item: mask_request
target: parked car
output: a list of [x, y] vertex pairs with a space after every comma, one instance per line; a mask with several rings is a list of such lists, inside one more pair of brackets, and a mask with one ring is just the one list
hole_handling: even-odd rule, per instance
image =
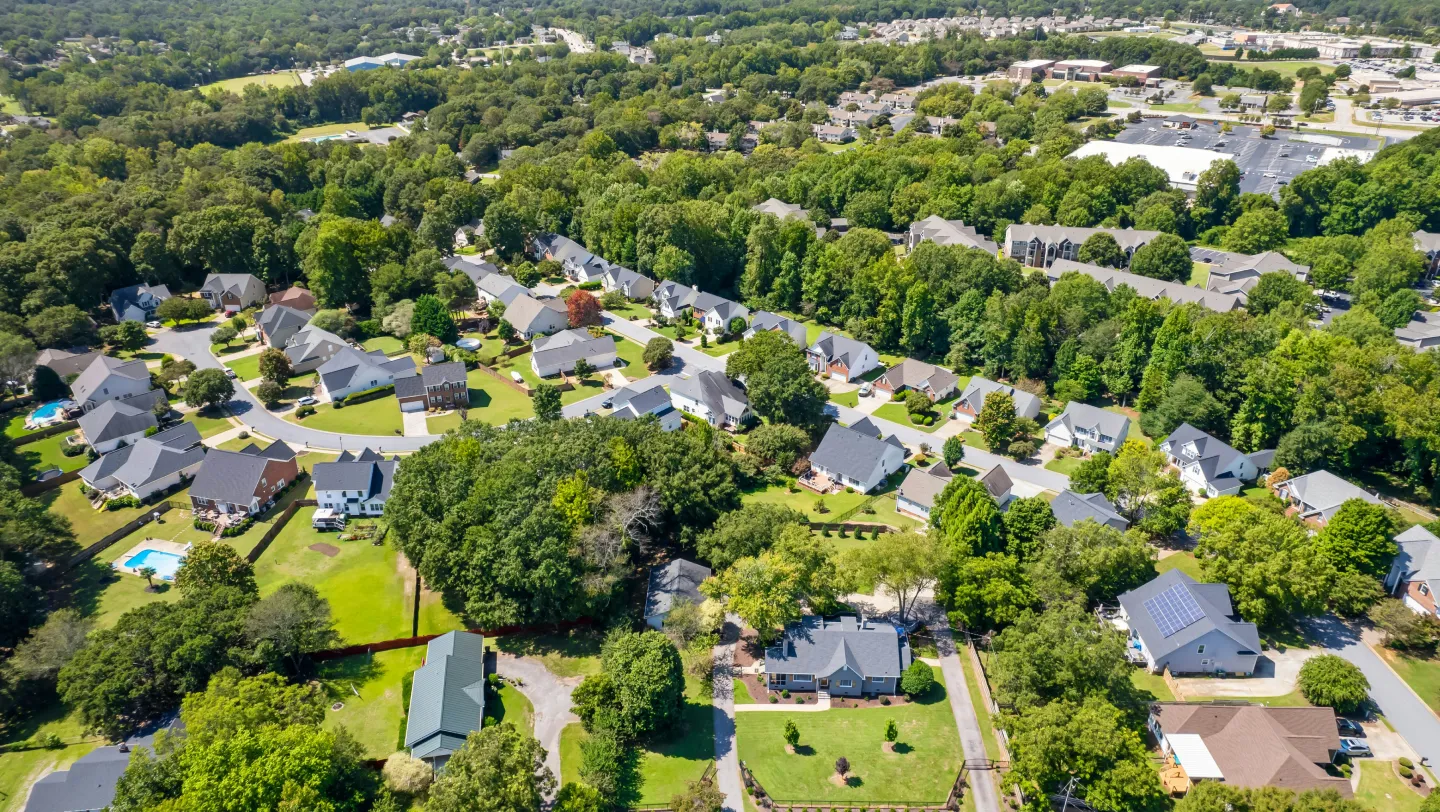
[[226, 368], [225, 373], [227, 378], [234, 379], [238, 377], [234, 369]]
[[1364, 737], [1364, 732], [1363, 727], [1356, 721], [1342, 717], [1337, 717], [1337, 726], [1339, 734], [1346, 737]]
[[318, 402], [316, 398], [306, 395], [308, 396], [303, 396], [296, 401], [297, 405], [302, 406], [316, 405]]
[[867, 382], [861, 385], [859, 389], [859, 395], [865, 397], [872, 395], [873, 389], [871, 383]]
[[1340, 747], [1339, 752], [1344, 755], [1351, 757], [1368, 757], [1373, 756], [1373, 752], [1368, 744], [1358, 739], [1343, 736], [1340, 740]]
[[159, 329], [163, 327], [162, 323], [158, 321], [153, 320], [145, 323], [145, 327], [152, 329]]

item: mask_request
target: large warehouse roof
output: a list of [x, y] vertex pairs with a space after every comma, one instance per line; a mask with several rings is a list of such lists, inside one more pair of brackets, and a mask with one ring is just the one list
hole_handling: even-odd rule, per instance
[[1131, 158], [1140, 157], [1166, 173], [1172, 186], [1189, 191], [1195, 190], [1199, 176], [1215, 161], [1234, 160], [1235, 155], [1210, 150], [1166, 145], [1124, 143], [1116, 141], [1091, 141], [1081, 146], [1069, 157], [1082, 158], [1101, 154], [1113, 165], [1117, 165]]

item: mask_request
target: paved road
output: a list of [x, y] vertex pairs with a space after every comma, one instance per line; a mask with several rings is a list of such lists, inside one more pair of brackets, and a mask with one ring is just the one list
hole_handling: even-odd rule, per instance
[[[988, 759], [978, 718], [971, 703], [966, 675], [960, 660], [957, 645], [954, 641], [944, 611], [931, 602], [928, 606], [929, 628], [933, 630], [953, 715], [960, 734], [963, 754], [967, 762], [983, 761]], [[973, 796], [977, 812], [999, 812], [1000, 806], [994, 770], [972, 770], [968, 776], [968, 787]]]
[[742, 783], [736, 746], [732, 665], [735, 647], [739, 639], [742, 622], [737, 615], [727, 615], [722, 641], [713, 650], [714, 662], [712, 676], [713, 693], [714, 749], [718, 787], [724, 796], [724, 809], [728, 812], [743, 812], [744, 806]]
[[581, 680], [558, 678], [536, 659], [519, 657], [504, 653], [497, 653], [497, 673], [504, 677], [520, 680], [516, 688], [530, 700], [534, 710], [533, 723], [535, 736], [546, 750], [545, 762], [555, 777], [558, 786], [561, 774], [560, 753], [560, 733], [568, 724], [580, 721], [572, 711], [572, 692]]
[[1370, 695], [1386, 718], [1420, 756], [1427, 758], [1431, 763], [1440, 762], [1440, 719], [1363, 640], [1360, 632], [1332, 615], [1311, 620], [1308, 625], [1313, 636], [1329, 653], [1336, 654], [1358, 666], [1370, 682]]

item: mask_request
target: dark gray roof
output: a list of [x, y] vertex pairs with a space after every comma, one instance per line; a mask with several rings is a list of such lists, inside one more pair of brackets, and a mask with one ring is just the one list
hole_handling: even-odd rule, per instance
[[424, 758], [448, 755], [460, 746], [469, 734], [480, 729], [484, 714], [485, 690], [484, 637], [457, 630], [428, 642], [424, 665], [414, 672], [404, 742], [414, 756]]
[[1099, 524], [1107, 524], [1122, 531], [1128, 528], [1129, 523], [1101, 493], [1087, 494], [1080, 494], [1067, 489], [1061, 492], [1051, 503], [1051, 510], [1057, 521], [1065, 527], [1071, 527], [1077, 522], [1088, 519]]
[[979, 481], [983, 484], [993, 499], [1000, 501], [1009, 494], [1013, 487], [1013, 481], [1002, 465], [995, 465], [979, 477]]
[[659, 413], [671, 406], [671, 397], [660, 382], [642, 382], [620, 389], [611, 399], [612, 407], [617, 411], [628, 406], [636, 416], [652, 413]]
[[392, 360], [379, 350], [367, 353], [347, 346], [324, 363], [317, 370], [327, 390], [334, 391], [348, 388], [364, 370], [377, 368], [389, 373], [394, 378], [406, 373], [414, 375], [415, 363], [408, 355]]
[[1313, 511], [1326, 511], [1333, 508], [1337, 508], [1350, 499], [1360, 499], [1371, 504], [1381, 504], [1380, 500], [1372, 494], [1325, 470], [1319, 470], [1281, 483], [1293, 496]]
[[1067, 240], [1073, 244], [1080, 245], [1091, 236], [1100, 233], [1110, 234], [1116, 241], [1122, 250], [1128, 248], [1135, 250], [1159, 236], [1161, 232], [1131, 229], [1074, 227], [1068, 226], [1015, 223], [1009, 226], [1006, 233], [1006, 242], [1038, 240], [1043, 243], [1058, 243]]
[[148, 382], [150, 378], [150, 373], [143, 360], [138, 359], [125, 361], [108, 356], [98, 356], [79, 376], [71, 385], [72, 392], [77, 403], [83, 404], [92, 399], [95, 393], [103, 389], [112, 377], [128, 378]]
[[273, 305], [263, 310], [257, 319], [257, 325], [264, 333], [271, 345], [283, 347], [291, 337], [309, 323], [312, 315], [285, 305]]
[[35, 366], [47, 366], [63, 379], [69, 376], [79, 374], [101, 355], [99, 351], [87, 349], [83, 346], [69, 349], [46, 349], [39, 352], [35, 362]]
[[1272, 467], [1276, 449], [1266, 449], [1250, 453], [1245, 456], [1261, 471], [1267, 470]]
[[1052, 283], [1062, 278], [1064, 274], [1072, 272], [1081, 273], [1099, 282], [1112, 292], [1121, 285], [1129, 287], [1142, 297], [1153, 300], [1165, 298], [1177, 303], [1198, 303], [1215, 312], [1228, 312], [1236, 309], [1245, 303], [1247, 297], [1244, 292], [1206, 290], [1179, 282], [1156, 279], [1123, 271], [1061, 258], [1054, 261], [1046, 271], [1047, 277]]
[[[153, 753], [155, 737], [153, 732], [127, 738], [123, 744], [98, 747], [80, 758], [67, 769], [54, 771], [35, 781], [23, 812], [89, 812], [108, 808], [113, 801], [116, 783], [128, 766], [135, 748], [148, 748]], [[179, 723], [173, 720], [161, 725], [174, 731], [179, 727]]]
[[953, 472], [941, 462], [929, 469], [916, 468], [910, 471], [898, 487], [897, 496], [926, 508], [933, 508], [935, 501], [954, 477]]
[[362, 494], [362, 500], [378, 499], [383, 500], [387, 499], [392, 486], [397, 462], [393, 460], [385, 460], [373, 451], [356, 458], [345, 453], [335, 462], [315, 464], [311, 470], [316, 491], [356, 491]]
[[810, 457], [811, 463], [855, 480], [866, 481], [874, 472], [877, 464], [889, 446], [903, 448], [903, 444], [892, 436], [884, 440], [834, 423], [827, 431], [819, 446]]
[[869, 436], [878, 437], [882, 437], [884, 433], [878, 427], [871, 419], [869, 415], [849, 425], [849, 428], [853, 431], [859, 432]]
[[603, 355], [615, 353], [617, 348], [613, 337], [608, 334], [597, 338], [582, 329], [572, 329], [561, 331], [552, 336], [536, 339], [533, 343], [533, 361], [539, 367], [547, 367], [556, 364], [568, 364], [580, 359], [590, 359]]
[[447, 383], [465, 382], [467, 378], [465, 363], [458, 361], [452, 361], [443, 363], [428, 365], [421, 368], [421, 376], [426, 387], [437, 386]]
[[[264, 449], [259, 449], [253, 442], [243, 453], [254, 453], [267, 459], [276, 460], [290, 460], [295, 458], [296, 454], [287, 444], [277, 439]], [[254, 452], [249, 451], [250, 447], [256, 449]]]
[[933, 391], [942, 391], [951, 387], [958, 381], [958, 376], [949, 370], [924, 362], [909, 358], [905, 358], [900, 363], [889, 368], [880, 379], [885, 381], [897, 392], [904, 388], [916, 389], [926, 382]]
[[139, 440], [132, 444], [103, 455], [80, 472], [82, 479], [92, 482], [112, 476], [132, 489], [142, 489], [144, 485], [194, 465], [205, 458], [205, 451], [198, 431], [193, 423], [183, 423], [173, 428]]
[[190, 488], [190, 495], [197, 498], [235, 504], [248, 505], [254, 496], [269, 460], [263, 456], [215, 449], [208, 453]]
[[853, 365], [866, 350], [870, 350], [871, 354], [878, 358], [877, 354], [865, 343], [827, 331], [821, 333], [808, 350], [823, 357], [827, 363], [844, 363], [847, 368]]
[[339, 336], [314, 326], [306, 326], [290, 337], [285, 346], [285, 351], [294, 366], [331, 355], [340, 348], [349, 346], [347, 342]]
[[110, 296], [110, 302], [115, 319], [124, 319], [128, 311], [132, 306], [148, 312], [153, 310], [163, 301], [172, 296], [167, 286], [139, 284], [113, 290]]
[[748, 408], [748, 398], [745, 392], [733, 383], [724, 373], [713, 370], [702, 370], [689, 378], [677, 379], [671, 385], [671, 392], [681, 395], [697, 402], [706, 404], [716, 414], [723, 414], [739, 421]]
[[844, 616], [828, 621], [818, 616], [808, 616], [787, 626], [780, 644], [766, 649], [766, 670], [771, 673], [829, 675], [847, 667], [859, 677], [899, 677], [912, 660], [908, 644], [895, 626], [887, 622], [861, 621], [853, 616]]
[[79, 418], [78, 423], [88, 442], [92, 445], [146, 430], [158, 426], [158, 422], [152, 411], [121, 401], [107, 401]]
[[673, 607], [677, 599], [686, 599], [695, 604], [701, 603], [705, 599], [699, 590], [700, 583], [713, 574], [711, 569], [700, 564], [682, 559], [676, 559], [663, 566], [651, 567], [644, 617], [649, 618], [668, 613]]
[[1394, 537], [1398, 549], [1391, 568], [1399, 573], [1402, 581], [1423, 581], [1430, 585], [1432, 592], [1440, 585], [1440, 553], [1435, 552], [1440, 548], [1440, 539], [1421, 525], [1416, 525]]
[[1178, 459], [1183, 467], [1198, 462], [1206, 482], [1221, 485], [1234, 482], [1235, 478], [1224, 470], [1243, 455], [1239, 451], [1188, 423], [1183, 423], [1160, 444], [1160, 449]]
[[1158, 660], [1209, 633], [1217, 630], [1234, 640], [1242, 650], [1258, 654], [1261, 649], [1255, 624], [1235, 619], [1228, 588], [1225, 584], [1201, 584], [1178, 568], [1162, 574], [1147, 584], [1120, 595], [1118, 599], [1127, 614], [1131, 628], [1137, 633], [1152, 656]]
[[977, 413], [983, 406], [985, 396], [992, 392], [997, 391], [1010, 395], [1014, 403], [1017, 416], [1033, 418], [1038, 415], [1042, 404], [1039, 398], [1034, 394], [1007, 384], [1004, 384], [975, 375], [969, 381], [961, 393], [960, 400], [967, 402]]

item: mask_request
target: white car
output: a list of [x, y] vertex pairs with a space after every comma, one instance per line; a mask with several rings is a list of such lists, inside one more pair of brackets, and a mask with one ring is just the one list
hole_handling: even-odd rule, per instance
[[316, 398], [306, 395], [308, 396], [303, 396], [296, 401], [297, 405], [302, 406], [308, 406], [317, 404], [318, 402]]
[[145, 323], [145, 327], [152, 329], [161, 329], [163, 325], [161, 322], [153, 320]]
[[1269, 179], [1273, 179], [1278, 176], [1274, 173], [1270, 173], [1268, 172], [1263, 174], [1263, 177]]
[[859, 389], [859, 395], [863, 397], [867, 397], [871, 395], [873, 388], [871, 383], [867, 382], [861, 385]]
[[1319, 160], [1317, 156], [1313, 155], [1306, 156], [1306, 162], [1315, 163]]

